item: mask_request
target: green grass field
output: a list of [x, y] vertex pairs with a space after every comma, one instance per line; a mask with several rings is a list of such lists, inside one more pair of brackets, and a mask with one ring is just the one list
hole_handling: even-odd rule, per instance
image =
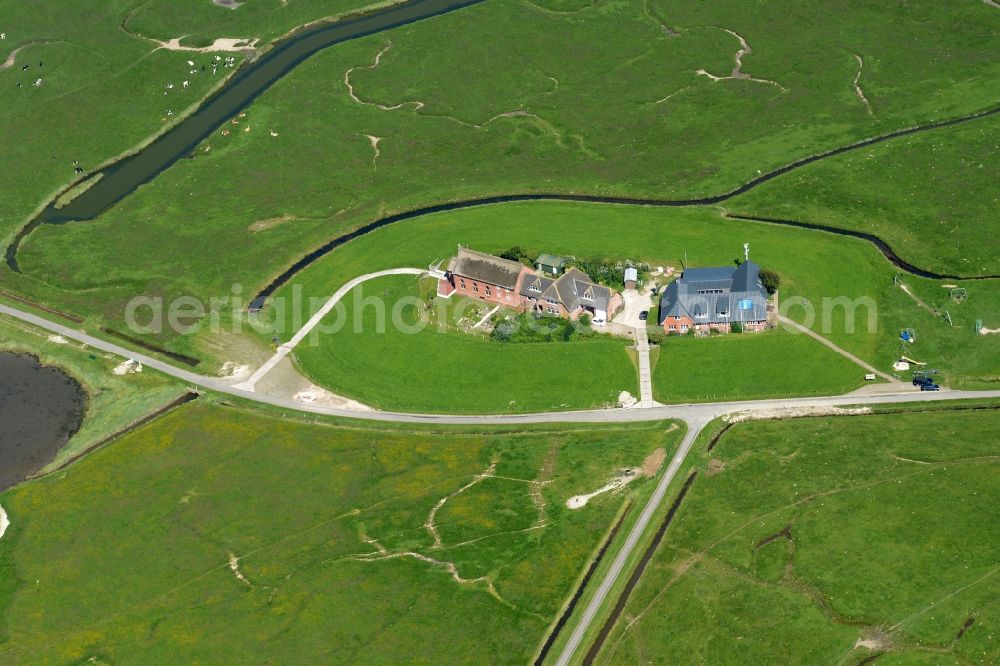
[[[272, 39], [304, 23], [365, 6], [360, 0], [297, 0], [289, 4], [276, 0], [254, 0], [234, 11], [214, 5], [210, 0], [123, 0], [97, 3], [72, 0], [55, 3], [26, 3], [15, 0], [0, 0], [0, 30], [6, 37], [0, 44], [0, 65], [18, 48], [13, 66], [0, 70], [0, 132], [6, 138], [0, 160], [0, 239], [5, 243], [47, 199], [76, 179], [74, 160], [87, 172], [144, 142], [184, 115], [234, 69], [220, 69], [216, 76], [199, 68], [210, 63], [215, 55], [157, 50], [153, 41], [185, 36], [184, 45], [200, 45], [221, 37], [258, 39], [261, 49]], [[192, 76], [187, 60], [195, 61], [198, 72]], [[41, 77], [43, 83], [37, 88], [31, 85]], [[6, 274], [2, 282], [9, 283], [13, 276]], [[184, 80], [191, 82], [187, 89], [181, 88]], [[241, 63], [244, 56], [233, 53]]]
[[714, 401], [728, 399], [744, 399], [804, 395], [830, 395], [844, 393], [860, 386], [864, 381], [865, 370], [807, 336], [780, 329], [759, 334], [733, 335], [696, 338], [685, 336], [671, 336], [661, 345], [660, 354], [653, 372], [654, 397], [661, 402]]
[[[494, 0], [445, 16], [336, 46], [305, 62], [247, 110], [252, 132], [208, 139], [213, 151], [180, 163], [93, 223], [41, 229], [22, 248], [23, 277], [0, 272], [3, 285], [95, 318], [117, 319], [131, 295], [223, 294], [236, 282], [251, 290], [262, 286], [297, 258], [337, 233], [387, 213], [442, 201], [516, 191], [548, 191], [674, 197], [714, 194], [730, 189], [765, 171], [811, 154], [897, 129], [986, 108], [997, 101], [1000, 64], [988, 51], [1000, 22], [1000, 13], [978, 1], [949, 5], [923, 0], [889, 10], [877, 3], [825, 2], [821, 13], [812, 4], [769, 1], [736, 8], [725, 2], [557, 3], [552, 7], [580, 9], [567, 14], [517, 0]], [[153, 91], [129, 118], [150, 117], [119, 148], [78, 152], [89, 162], [133, 144], [159, 126], [162, 99]], [[9, 184], [23, 199], [7, 225], [10, 230], [62, 180], [50, 177], [44, 187]], [[744, 57], [743, 72], [760, 80], [713, 80], [697, 70], [721, 76], [732, 70], [739, 41], [728, 29], [745, 38], [754, 52]], [[864, 56], [863, 85], [878, 113], [870, 116], [851, 88], [858, 66], [853, 54]], [[144, 9], [134, 19], [173, 33], [181, 10], [149, 20]], [[936, 226], [926, 232], [928, 253], [939, 237]], [[62, 146], [80, 143], [45, 131]], [[16, 115], [23, 118], [36, 108], [25, 102]], [[12, 164], [28, 162], [12, 151]], [[377, 156], [369, 137], [379, 137]], [[32, 143], [32, 154], [49, 154]], [[491, 62], [487, 76], [478, 64]]]
[[1000, 433], [997, 411], [935, 412], [761, 422], [734, 426], [700, 462], [701, 472], [596, 663], [633, 663], [653, 657], [657, 662], [756, 663], [859, 663], [866, 657], [886, 651], [885, 663], [995, 663], [1000, 656], [994, 635], [999, 618], [996, 603], [1000, 582], [996, 560], [996, 440]]
[[[949, 308], [955, 327], [920, 307], [892, 282], [893, 268], [870, 244], [825, 233], [726, 220], [709, 210], [669, 210], [592, 204], [522, 203], [441, 214], [383, 229], [351, 242], [307, 269], [277, 294], [286, 308], [278, 325], [284, 340], [297, 328], [291, 319], [296, 297], [307, 308], [298, 319], [302, 321], [345, 282], [368, 271], [405, 266], [420, 267], [449, 256], [459, 242], [486, 251], [502, 251], [514, 242], [532, 250], [569, 254], [628, 256], [655, 265], [681, 266], [685, 255], [692, 266], [726, 265], [742, 254], [742, 242], [750, 242], [752, 257], [763, 266], [777, 270], [783, 278], [780, 300], [789, 317], [806, 323], [841, 346], [887, 372], [901, 351], [900, 329], [914, 328], [919, 338], [906, 354], [941, 370], [948, 385], [975, 388], [995, 386], [1000, 366], [1000, 335], [975, 335], [975, 319], [983, 319], [985, 326], [1000, 327], [1000, 284], [996, 281], [960, 281], [970, 296], [964, 304], [950, 302], [942, 282], [905, 277], [904, 281], [933, 308]], [[684, 357], [673, 360], [691, 369], [739, 357], [739, 349], [768, 348], [754, 360], [754, 382], [734, 378], [728, 398], [745, 393], [751, 383], [759, 384], [759, 395], [851, 387], [863, 374], [811, 339], [790, 334], [791, 344], [807, 355], [802, 360], [782, 354], [780, 342], [746, 336], [731, 342], [678, 341]], [[655, 387], [664, 398], [665, 385], [680, 379], [670, 371], [670, 346], [657, 362]], [[723, 376], [683, 388], [685, 398], [720, 392], [727, 380]], [[869, 309], [874, 318], [869, 332]], [[808, 306], [794, 304], [806, 298]]]
[[[311, 425], [195, 402], [89, 456], [57, 476], [28, 483], [0, 495], [12, 522], [0, 545], [0, 662], [202, 662], [245, 660], [438, 663], [479, 661], [528, 662], [619, 510], [629, 498], [644, 502], [653, 481], [635, 480], [624, 493], [600, 495], [578, 511], [564, 507], [569, 496], [594, 491], [622, 468], [638, 466], [657, 447], [671, 453], [682, 430], [659, 424], [607, 428], [537, 428], [520, 434], [359, 429], [355, 426]], [[233, 556], [242, 579], [228, 565]]]
[[831, 159], [777, 179], [730, 202], [733, 212], [806, 221], [871, 233], [888, 240], [898, 255], [922, 268], [940, 273], [967, 276], [999, 274], [1000, 222], [996, 213], [1000, 200], [995, 185], [995, 175], [1000, 169], [1000, 115], [970, 125], [909, 137]]
[[376, 305], [360, 308], [354, 297], [349, 296], [343, 313], [332, 312], [320, 325], [341, 330], [307, 339], [294, 352], [299, 365], [317, 383], [333, 391], [378, 408], [430, 412], [515, 412], [615, 406], [621, 390], [638, 396], [637, 373], [625, 350], [626, 342], [604, 336], [570, 342], [503, 344], [475, 335], [421, 324], [421, 305], [417, 280], [411, 276], [384, 278], [364, 284], [356, 294], [359, 299], [379, 299], [386, 312], [382, 327]]

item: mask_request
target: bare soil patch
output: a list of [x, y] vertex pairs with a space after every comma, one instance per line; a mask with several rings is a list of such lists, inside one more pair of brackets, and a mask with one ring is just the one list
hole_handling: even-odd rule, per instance
[[709, 460], [706, 476], [712, 476], [721, 472], [725, 469], [726, 465], [723, 461], [714, 458]]
[[257, 221], [248, 226], [248, 230], [252, 233], [256, 233], [270, 229], [286, 223], [300, 220], [302, 218], [289, 214], [282, 214], [284, 215], [269, 218]]
[[658, 448], [646, 457], [641, 468], [643, 475], [647, 477], [652, 477], [661, 469], [666, 458], [666, 452], [664, 448]]

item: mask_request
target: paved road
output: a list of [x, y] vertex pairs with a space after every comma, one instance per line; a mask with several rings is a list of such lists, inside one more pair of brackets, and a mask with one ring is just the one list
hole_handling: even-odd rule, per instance
[[627, 561], [663, 500], [670, 485], [691, 448], [697, 436], [708, 422], [707, 420], [688, 422], [688, 429], [676, 453], [622, 547], [582, 615], [568, 642], [564, 647], [557, 661], [557, 666], [566, 666], [579, 648], [585, 634], [600, 610], [607, 596], [621, 574]]
[[1000, 398], [1000, 390], [984, 391], [943, 390], [939, 392], [914, 392], [903, 389], [898, 393], [875, 394], [850, 393], [846, 395], [687, 404], [665, 405], [647, 409], [598, 409], [577, 411], [492, 415], [463, 415], [406, 413], [383, 411], [366, 412], [299, 402], [289, 398], [261, 395], [229, 385], [225, 379], [205, 376], [115, 344], [28, 312], [0, 304], [0, 314], [10, 316], [51, 332], [123, 358], [136, 360], [148, 367], [181, 380], [194, 387], [226, 394], [287, 409], [369, 421], [474, 425], [558, 423], [608, 423], [649, 421], [675, 419], [692, 423], [739, 411], [780, 410], [808, 407], [831, 407], [841, 405], [864, 405], [978, 398]]

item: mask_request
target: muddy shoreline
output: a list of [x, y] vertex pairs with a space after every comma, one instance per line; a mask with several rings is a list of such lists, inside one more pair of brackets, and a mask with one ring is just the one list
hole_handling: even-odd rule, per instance
[[58, 452], [78, 430], [82, 423], [86, 405], [86, 393], [78, 382], [60, 369], [42, 364], [36, 356], [0, 351], [0, 491], [13, 487], [39, 471], [52, 461]]

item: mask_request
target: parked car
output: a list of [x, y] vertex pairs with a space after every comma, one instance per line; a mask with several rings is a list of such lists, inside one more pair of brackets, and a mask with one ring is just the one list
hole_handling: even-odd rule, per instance
[[648, 317], [649, 313], [649, 311], [648, 310], [644, 310], [639, 313], [639, 320], [642, 321], [646, 321]]
[[930, 377], [921, 375], [913, 376], [912, 383], [915, 386], [921, 386], [928, 383], [933, 384], [934, 382]]
[[928, 381], [928, 382], [920, 384], [920, 391], [940, 391], [940, 387], [938, 384]]

